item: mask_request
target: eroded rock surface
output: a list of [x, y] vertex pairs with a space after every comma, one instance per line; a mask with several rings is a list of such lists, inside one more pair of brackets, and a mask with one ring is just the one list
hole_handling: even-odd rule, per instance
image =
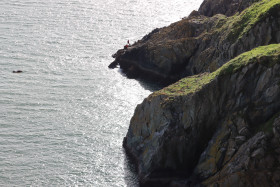
[[[227, 0], [215, 1], [206, 1], [201, 7], [199, 12], [194, 11], [189, 17], [161, 29], [156, 29], [141, 40], [137, 42], [126, 50], [120, 50], [114, 55], [115, 61], [109, 66], [114, 67], [119, 64], [129, 77], [141, 77], [169, 82], [174, 82], [184, 77], [205, 72], [212, 72], [216, 70], [228, 61], [242, 53], [250, 50], [258, 46], [266, 45], [274, 43], [280, 43], [280, 4], [279, 0], [264, 0], [252, 4], [255, 0], [230, 1], [229, 4]], [[208, 10], [208, 4], [212, 4], [209, 10], [213, 12], [210, 18], [203, 10]], [[229, 10], [237, 13], [229, 18], [225, 15]], [[225, 4], [226, 6], [222, 12], [215, 11], [215, 7], [222, 11]], [[240, 14], [234, 7], [239, 6], [238, 10], [243, 10]], [[222, 2], [216, 4], [214, 2]], [[223, 13], [224, 15], [215, 13]], [[237, 5], [231, 5], [237, 3]]]
[[134, 159], [137, 166], [141, 185], [146, 186], [279, 186], [280, 180], [280, 43], [280, 19], [280, 0], [205, 0], [198, 11], [193, 11], [190, 16], [167, 27], [156, 29], [142, 39], [126, 49], [122, 49], [112, 56], [116, 59], [109, 67], [113, 68], [119, 65], [130, 78], [139, 76], [169, 83], [178, 81], [163, 89], [152, 94], [147, 98], [136, 109], [123, 144], [128, 154]]
[[201, 14], [206, 16], [210, 16], [210, 17], [217, 14], [223, 14], [227, 16], [231, 16], [238, 12], [240, 12], [242, 11], [254, 3], [260, 1], [260, 0], [217, 0], [205, 0], [200, 7], [198, 11]]
[[[249, 185], [253, 186], [258, 184], [269, 185], [279, 185], [279, 166], [280, 108], [280, 44], [275, 44], [254, 49], [235, 58], [214, 72], [202, 74], [183, 79], [172, 85], [152, 94], [144, 100], [142, 104], [138, 105], [131, 121], [127, 135], [124, 141], [124, 146], [137, 162], [140, 179], [143, 185], [171, 186], [176, 185], [187, 186], [196, 184], [201, 185], [242, 186]], [[265, 178], [259, 178], [263, 174]]]

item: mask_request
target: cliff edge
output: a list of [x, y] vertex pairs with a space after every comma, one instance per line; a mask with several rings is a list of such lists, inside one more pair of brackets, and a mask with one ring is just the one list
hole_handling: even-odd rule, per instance
[[211, 73], [206, 73], [185, 78], [163, 89], [152, 94], [144, 100], [142, 104], [138, 105], [132, 118], [127, 135], [124, 141], [124, 146], [129, 154], [133, 156], [137, 163], [140, 178], [142, 185], [153, 186], [169, 186], [176, 185], [187, 186], [191, 184], [231, 186], [271, 186], [279, 185], [280, 179], [280, 133], [280, 43], [266, 46], [262, 46], [240, 55], [227, 63], [217, 70]]
[[[258, 46], [266, 45], [276, 43], [280, 43], [280, 4], [279, 0], [264, 0], [256, 2], [251, 0], [234, 1], [222, 0], [209, 1], [205, 0], [198, 11], [192, 12], [190, 16], [167, 27], [156, 29], [131, 46], [126, 49], [122, 49], [112, 56], [116, 59], [109, 67], [113, 68], [119, 65], [129, 77], [140, 77], [170, 83], [174, 82], [184, 77], [206, 72], [212, 72], [216, 70], [228, 61], [242, 53], [250, 50]], [[226, 13], [231, 9], [230, 17], [220, 13]], [[211, 13], [206, 12], [211, 9]]]
[[279, 186], [280, 182], [280, 46], [280, 0], [205, 0], [198, 11], [193, 11], [190, 16], [163, 28], [156, 29], [128, 48], [119, 50], [113, 56], [116, 60], [110, 65], [111, 69], [119, 65], [129, 77], [142, 77], [171, 84], [161, 90], [153, 93], [138, 105], [130, 122], [128, 132], [123, 142], [124, 147], [137, 166], [141, 186]]

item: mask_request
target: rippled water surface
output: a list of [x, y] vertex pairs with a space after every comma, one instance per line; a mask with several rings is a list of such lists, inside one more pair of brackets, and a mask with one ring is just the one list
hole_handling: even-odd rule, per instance
[[[138, 40], [154, 28], [165, 26], [188, 15], [193, 9], [197, 9], [202, 0], [105, 0], [0, 0], [0, 7], [0, 176], [0, 186], [70, 186], [78, 185], [99, 186], [137, 186], [137, 178], [129, 168], [131, 167], [126, 158], [122, 148], [122, 140], [128, 128], [129, 122], [136, 106], [157, 87], [151, 84], [145, 84], [122, 76], [119, 70], [109, 70], [107, 67], [112, 60], [111, 55], [125, 44], [128, 39], [132, 42]], [[22, 70], [24, 73], [16, 74], [12, 73], [13, 70]]]

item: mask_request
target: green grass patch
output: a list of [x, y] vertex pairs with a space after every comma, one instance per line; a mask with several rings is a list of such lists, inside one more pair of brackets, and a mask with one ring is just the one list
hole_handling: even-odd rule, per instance
[[208, 83], [213, 79], [215, 78], [215, 74], [205, 73], [203, 74], [196, 75], [186, 78], [182, 79], [175, 83], [155, 93], [158, 94], [177, 95], [184, 95], [188, 93], [192, 93], [196, 91], [202, 87], [204, 85]]
[[[261, 64], [262, 63], [267, 63], [263, 65], [268, 65], [272, 66], [273, 64], [274, 63], [278, 61], [280, 53], [280, 44], [270, 44], [272, 45], [262, 46], [258, 47], [250, 51], [244, 53], [231, 60], [227, 63], [217, 70], [220, 74], [227, 74], [232, 73], [254, 61], [259, 60]], [[263, 60], [260, 58], [266, 58], [270, 60]]]
[[255, 3], [241, 13], [228, 18], [227, 24], [226, 22], [225, 25], [225, 30], [226, 28], [230, 31], [227, 37], [230, 41], [234, 41], [239, 38], [240, 38], [245, 34], [257, 23], [270, 15], [272, 15], [278, 12], [280, 8], [280, 1], [278, 0], [264, 0], [259, 2]]
[[216, 78], [223, 75], [228, 74], [232, 74], [251, 63], [256, 62], [263, 63], [261, 64], [265, 65], [269, 64], [270, 66], [276, 63], [280, 63], [280, 44], [273, 44], [265, 46], [261, 46], [250, 51], [242, 54], [231, 60], [227, 63], [214, 72], [210, 73], [205, 73], [184, 78], [173, 84], [154, 93], [154, 95], [167, 95], [171, 97], [175, 96], [186, 95], [195, 92], [199, 90], [205, 85], [209, 83]]
[[236, 14], [230, 17], [228, 17], [221, 15], [217, 15], [218, 19], [217, 23], [214, 28], [209, 32], [212, 33], [219, 33], [219, 34], [223, 33], [221, 37], [228, 40], [232, 43], [239, 39], [245, 34], [249, 32], [252, 28], [255, 25], [259, 22], [262, 21], [269, 16], [272, 15], [276, 16], [280, 10], [280, 0], [263, 0], [253, 4], [249, 7], [240, 13], [236, 13]]

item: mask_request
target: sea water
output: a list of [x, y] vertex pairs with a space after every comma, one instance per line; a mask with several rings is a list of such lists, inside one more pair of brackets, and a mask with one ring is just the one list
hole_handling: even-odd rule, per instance
[[[119, 69], [110, 70], [106, 67], [114, 60], [110, 56], [124, 46], [128, 40], [133, 43], [156, 28], [165, 26], [186, 16], [194, 9], [198, 8], [202, 0], [92, 0], [0, 0], [0, 186], [137, 186], [137, 175], [125, 155], [122, 146], [122, 141], [127, 131], [130, 119], [136, 106], [153, 91], [159, 88], [156, 84], [145, 83], [140, 80], [127, 79]], [[20, 69], [23, 73], [11, 73]]]

